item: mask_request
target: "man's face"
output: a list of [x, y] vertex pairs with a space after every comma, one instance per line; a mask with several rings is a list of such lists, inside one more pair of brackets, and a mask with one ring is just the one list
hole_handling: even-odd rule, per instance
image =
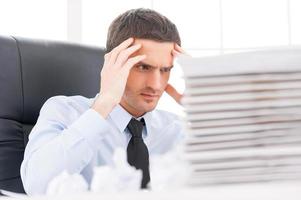
[[153, 40], [143, 39], [135, 39], [134, 44], [141, 44], [142, 46], [140, 50], [131, 56], [141, 55], [145, 54], [146, 58], [138, 64], [132, 67], [128, 77], [126, 86], [125, 91], [121, 100], [121, 106], [125, 108], [129, 113], [136, 117], [138, 117], [149, 111], [153, 110], [156, 106], [167, 85], [169, 79], [170, 71], [173, 65], [173, 60], [172, 51], [174, 48], [174, 42], [158, 42]]

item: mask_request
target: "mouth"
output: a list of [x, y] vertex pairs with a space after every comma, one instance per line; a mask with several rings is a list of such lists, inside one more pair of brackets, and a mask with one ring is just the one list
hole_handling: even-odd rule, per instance
[[160, 97], [159, 96], [159, 95], [145, 93], [141, 93], [141, 96], [146, 99], [149, 100], [154, 100]]

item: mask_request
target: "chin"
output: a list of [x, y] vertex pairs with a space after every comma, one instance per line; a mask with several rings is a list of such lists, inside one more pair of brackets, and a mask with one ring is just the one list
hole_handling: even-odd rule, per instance
[[144, 103], [144, 105], [141, 105], [140, 109], [141, 108], [140, 110], [143, 110], [143, 112], [149, 112], [155, 109], [157, 105], [157, 101], [156, 103], [150, 103], [152, 104], [148, 103]]

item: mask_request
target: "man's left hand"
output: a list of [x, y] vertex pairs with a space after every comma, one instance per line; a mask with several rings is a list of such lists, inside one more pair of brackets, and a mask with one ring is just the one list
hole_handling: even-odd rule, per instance
[[[167, 92], [177, 103], [181, 104], [181, 100], [183, 96], [183, 94], [180, 94], [171, 84], [167, 84], [166, 89], [165, 87], [165, 92]], [[172, 54], [174, 58], [182, 54], [188, 55], [187, 54], [179, 45], [175, 43], [175, 47], [172, 52]]]

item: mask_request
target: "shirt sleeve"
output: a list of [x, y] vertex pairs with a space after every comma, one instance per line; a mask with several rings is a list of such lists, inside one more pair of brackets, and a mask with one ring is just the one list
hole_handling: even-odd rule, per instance
[[26, 147], [23, 161], [21, 167], [21, 176], [25, 191], [29, 194], [41, 194], [45, 193], [49, 182], [56, 176], [65, 170], [71, 173], [80, 173], [84, 167], [88, 165], [96, 151], [97, 145], [109, 131], [109, 125], [103, 117], [93, 109], [89, 109], [80, 114], [69, 104], [60, 98], [50, 98], [44, 105], [40, 112], [40, 116], [29, 137], [29, 141]]

